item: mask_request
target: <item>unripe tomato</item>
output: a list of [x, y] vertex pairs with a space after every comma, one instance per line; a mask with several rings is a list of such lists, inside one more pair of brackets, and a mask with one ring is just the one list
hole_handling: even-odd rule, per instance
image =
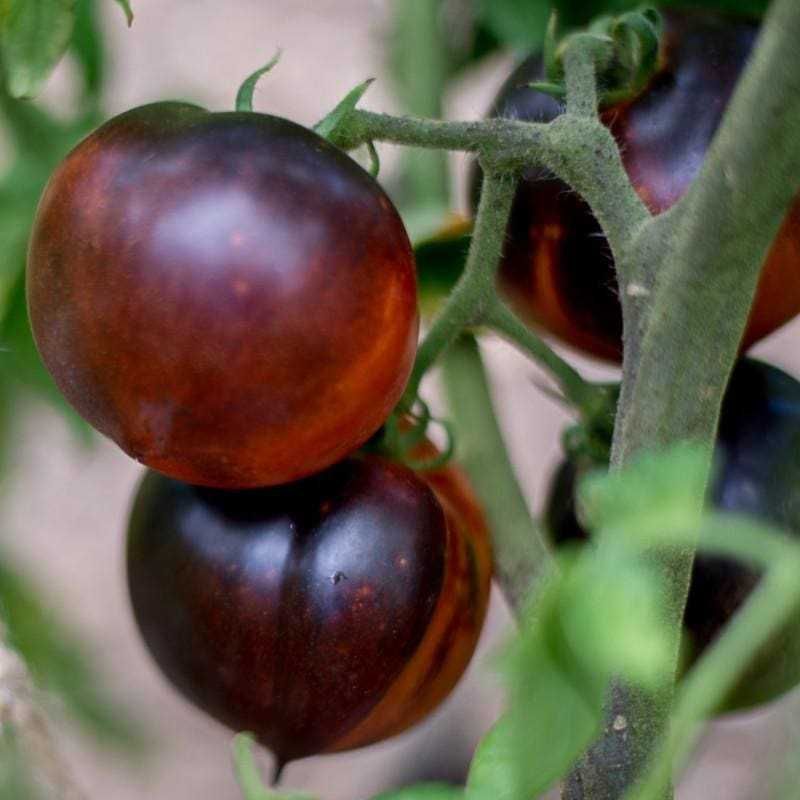
[[[738, 363], [724, 398], [716, 449], [717, 470], [708, 497], [714, 509], [753, 516], [800, 537], [800, 384], [780, 369], [746, 358]], [[691, 658], [696, 659], [716, 639], [759, 581], [759, 572], [752, 566], [699, 551], [695, 559], [684, 618]], [[757, 655], [724, 705], [727, 711], [770, 701], [800, 683], [800, 616], [780, 631]], [[589, 539], [576, 514], [574, 493], [578, 472], [568, 461], [556, 470], [545, 509], [545, 520], [556, 543]]]
[[[698, 173], [740, 75], [753, 48], [758, 31], [757, 24], [708, 12], [663, 10], [664, 24], [660, 69], [645, 91], [633, 100], [604, 109], [602, 119], [617, 140], [625, 168], [638, 194], [653, 213], [662, 213], [682, 197]], [[575, 347], [603, 359], [620, 360], [622, 325], [613, 258], [601, 228], [584, 201], [566, 185], [544, 170], [532, 169], [520, 183], [512, 209], [505, 253], [500, 272], [501, 288], [518, 314]], [[800, 198], [793, 204], [764, 262], [759, 287], [742, 345], [744, 350], [800, 312]], [[528, 121], [549, 122], [563, 110], [554, 98], [528, 87], [531, 82], [544, 79], [541, 58], [533, 57], [522, 63], [506, 82], [494, 104], [491, 114]]]
[[160, 103], [137, 108], [111, 120], [81, 143], [56, 170], [41, 200], [31, 240], [28, 270], [28, 297], [32, 326], [42, 357], [68, 400], [97, 429], [117, 442], [126, 452], [158, 471], [197, 484], [234, 488], [279, 484], [319, 471], [356, 449], [380, 427], [401, 395], [414, 358], [418, 325], [414, 258], [401, 218], [379, 185], [350, 158], [311, 131], [286, 120], [256, 113], [212, 113], [183, 103]]
[[449, 467], [423, 480], [407, 468], [375, 456], [353, 457], [318, 475], [287, 486], [235, 492], [190, 486], [151, 472], [143, 479], [131, 514], [128, 544], [128, 579], [134, 613], [147, 646], [169, 680], [190, 700], [232, 729], [252, 731], [283, 763], [296, 758], [362, 746], [401, 732], [434, 709], [455, 685], [470, 659], [480, 634], [488, 600], [491, 558], [485, 522], [461, 476]]

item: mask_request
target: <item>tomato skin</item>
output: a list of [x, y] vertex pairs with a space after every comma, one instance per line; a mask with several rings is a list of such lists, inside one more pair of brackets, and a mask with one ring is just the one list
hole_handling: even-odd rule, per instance
[[65, 396], [92, 425], [146, 465], [184, 481], [227, 489], [282, 484], [326, 468], [357, 448], [380, 427], [401, 395], [415, 356], [418, 321], [413, 253], [400, 217], [379, 185], [346, 155], [307, 129], [280, 118], [251, 113], [211, 113], [185, 103], [157, 103], [120, 114], [83, 141], [58, 168], [41, 199], [31, 242], [27, 277], [30, 316], [38, 349]]
[[[708, 498], [714, 509], [751, 516], [800, 537], [800, 383], [775, 367], [750, 359], [741, 360], [734, 371], [723, 403], [716, 449], [716, 469]], [[695, 559], [684, 618], [692, 659], [696, 659], [717, 637], [759, 582], [759, 571], [740, 562], [699, 552]], [[772, 700], [800, 683], [800, 616], [796, 617], [760, 651], [720, 710], [737, 710]], [[555, 543], [586, 541], [589, 537], [576, 515], [574, 492], [578, 471], [567, 461], [556, 470], [546, 506], [545, 518]]]
[[[662, 10], [665, 25], [660, 70], [647, 89], [632, 101], [607, 108], [601, 116], [617, 140], [625, 168], [638, 194], [653, 213], [662, 213], [683, 196], [698, 173], [758, 33], [758, 24], [707, 12]], [[516, 311], [528, 321], [547, 330], [575, 348], [605, 360], [620, 361], [622, 324], [611, 250], [587, 204], [559, 180], [542, 169], [529, 171], [521, 182], [512, 209], [507, 246], [500, 274], [500, 286]], [[791, 208], [763, 266], [759, 288], [742, 345], [743, 351], [800, 312], [800, 197]], [[544, 76], [540, 57], [533, 57], [522, 63], [502, 87], [491, 114], [532, 121], [548, 122], [562, 111], [561, 104], [527, 86]]]
[[490, 567], [485, 527], [472, 528], [446, 491], [441, 502], [429, 485], [408, 469], [376, 457], [350, 458], [321, 474], [287, 486], [234, 492], [189, 486], [149, 471], [143, 481], [132, 510], [128, 542], [128, 579], [134, 613], [146, 643], [164, 673], [186, 697], [232, 729], [251, 731], [283, 761], [362, 746], [400, 732], [431, 711], [452, 689], [471, 658], [484, 618], [488, 597]]

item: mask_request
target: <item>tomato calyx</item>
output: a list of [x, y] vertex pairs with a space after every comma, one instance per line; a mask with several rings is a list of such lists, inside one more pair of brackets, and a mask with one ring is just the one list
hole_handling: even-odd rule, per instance
[[[454, 428], [448, 420], [434, 416], [425, 402], [418, 398], [410, 410], [403, 411], [396, 409], [377, 433], [361, 448], [362, 452], [381, 456], [391, 461], [401, 463], [415, 472], [428, 472], [437, 471], [447, 466], [451, 461], [455, 446], [455, 435]], [[444, 433], [445, 443], [443, 449], [430, 447], [428, 435], [430, 427], [439, 427]]]
[[561, 100], [566, 97], [564, 61], [567, 51], [573, 48], [584, 48], [591, 56], [595, 64], [601, 107], [608, 107], [634, 98], [645, 89], [659, 68], [659, 50], [662, 28], [660, 15], [655, 8], [645, 8], [616, 16], [599, 17], [588, 28], [571, 32], [562, 37], [556, 11], [551, 15], [543, 51], [546, 80], [532, 83], [531, 87]]

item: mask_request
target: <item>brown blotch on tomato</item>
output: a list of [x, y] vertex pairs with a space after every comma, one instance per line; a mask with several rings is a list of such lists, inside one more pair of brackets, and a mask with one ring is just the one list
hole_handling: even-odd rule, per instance
[[379, 185], [350, 158], [311, 131], [281, 118], [251, 113], [212, 113], [184, 103], [160, 103], [138, 108], [112, 119], [81, 143], [54, 173], [41, 200], [31, 240], [27, 278], [30, 318], [41, 356], [67, 399], [96, 428], [149, 467], [185, 481], [224, 488], [243, 488], [288, 482], [326, 468], [360, 446], [383, 423], [403, 391], [415, 354], [418, 322], [413, 254], [401, 219]]

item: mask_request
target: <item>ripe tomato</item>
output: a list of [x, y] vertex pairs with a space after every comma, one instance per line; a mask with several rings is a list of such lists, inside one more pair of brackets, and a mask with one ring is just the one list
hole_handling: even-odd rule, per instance
[[[743, 359], [735, 369], [724, 400], [716, 449], [717, 469], [709, 495], [713, 508], [752, 516], [770, 522], [800, 538], [800, 383], [780, 370], [755, 360]], [[717, 637], [759, 581], [759, 572], [749, 565], [699, 552], [696, 557], [684, 617], [691, 660], [696, 659]], [[724, 705], [727, 711], [770, 701], [800, 683], [800, 617], [784, 628], [756, 657]], [[565, 461], [555, 473], [545, 511], [546, 524], [557, 544], [589, 538], [576, 515], [574, 491], [578, 474], [573, 464]]]
[[91, 424], [149, 467], [191, 483], [231, 488], [279, 484], [319, 471], [356, 449], [379, 428], [401, 395], [415, 354], [418, 321], [413, 254], [400, 217], [379, 185], [349, 157], [312, 132], [287, 120], [255, 113], [212, 113], [184, 103], [159, 103], [135, 109], [111, 120], [77, 146], [53, 175], [38, 209], [29, 255], [28, 293], [31, 322], [41, 355], [66, 397]]
[[186, 697], [232, 729], [251, 731], [284, 762], [309, 755], [359, 747], [401, 732], [435, 708], [454, 686], [473, 654], [487, 607], [491, 562], [486, 525], [462, 477], [451, 467], [422, 480], [407, 468], [374, 456], [349, 458], [321, 474], [290, 485], [256, 490], [230, 491], [193, 487], [151, 472], [143, 480], [131, 514], [128, 544], [128, 579], [133, 608], [144, 639], [164, 673]]
[[[631, 101], [605, 109], [601, 117], [619, 143], [623, 162], [636, 191], [653, 213], [660, 213], [674, 204], [685, 192], [698, 172], [759, 31], [756, 24], [707, 12], [663, 10], [665, 26], [659, 72], [642, 94]], [[604, 359], [620, 360], [622, 323], [612, 256], [605, 237], [586, 203], [563, 183], [542, 170], [531, 170], [519, 185], [511, 215], [507, 245], [499, 279], [503, 291], [519, 314], [577, 348]], [[763, 266], [758, 292], [743, 341], [743, 350], [776, 329], [800, 312], [800, 198], [790, 210]], [[558, 101], [529, 87], [530, 82], [544, 78], [541, 59], [534, 56], [523, 63], [506, 82], [494, 104], [493, 115], [531, 121], [550, 121], [563, 110]]]

